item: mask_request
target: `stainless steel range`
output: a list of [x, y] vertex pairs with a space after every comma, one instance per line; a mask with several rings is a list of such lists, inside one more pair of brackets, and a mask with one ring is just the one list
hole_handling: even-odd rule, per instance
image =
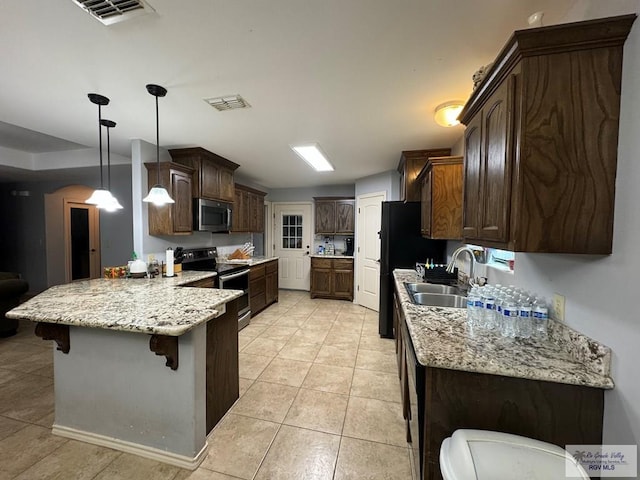
[[239, 331], [250, 323], [251, 312], [249, 302], [249, 268], [245, 265], [216, 264], [217, 251], [216, 247], [207, 247], [203, 248], [185, 249], [183, 257], [182, 270], [203, 271], [214, 271], [218, 273], [214, 280], [214, 288], [240, 290], [244, 292], [242, 296], [238, 298], [238, 326]]

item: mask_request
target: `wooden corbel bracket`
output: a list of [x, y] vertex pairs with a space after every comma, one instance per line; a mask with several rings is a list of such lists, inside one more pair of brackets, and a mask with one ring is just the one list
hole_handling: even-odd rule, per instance
[[151, 335], [149, 347], [151, 351], [157, 355], [161, 355], [165, 356], [167, 360], [165, 365], [173, 370], [178, 370], [178, 337], [174, 336], [170, 336], [153, 334]]
[[45, 340], [54, 340], [57, 344], [57, 350], [61, 351], [66, 354], [69, 354], [70, 347], [69, 326], [60, 324], [44, 323], [40, 322], [36, 324], [35, 335]]

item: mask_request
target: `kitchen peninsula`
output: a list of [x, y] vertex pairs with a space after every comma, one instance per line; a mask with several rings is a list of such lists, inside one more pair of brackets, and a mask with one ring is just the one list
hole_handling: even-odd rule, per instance
[[55, 340], [57, 348], [54, 353], [55, 416], [52, 433], [144, 456], [185, 468], [195, 469], [205, 456], [207, 449], [206, 436], [238, 397], [237, 300], [242, 291], [205, 288], [181, 288], [216, 274], [212, 272], [183, 272], [172, 278], [140, 279], [99, 279], [54, 286], [9, 312], [7, 317], [38, 322], [35, 334], [46, 340]]

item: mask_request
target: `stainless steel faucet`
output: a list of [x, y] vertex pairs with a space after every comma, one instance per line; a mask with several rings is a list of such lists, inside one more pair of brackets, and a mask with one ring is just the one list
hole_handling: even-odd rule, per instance
[[468, 247], [464, 246], [460, 247], [453, 252], [451, 260], [448, 265], [446, 271], [449, 273], [453, 273], [455, 267], [455, 263], [459, 255], [464, 252], [468, 253], [470, 258], [469, 279], [473, 280], [474, 278], [475, 256], [472, 249]]

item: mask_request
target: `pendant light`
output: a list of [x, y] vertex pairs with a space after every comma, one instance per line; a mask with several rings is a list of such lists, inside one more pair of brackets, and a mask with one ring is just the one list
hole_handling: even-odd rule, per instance
[[95, 190], [88, 200], [84, 203], [96, 205], [99, 208], [105, 208], [110, 204], [112, 197], [111, 193], [107, 190], [104, 189], [103, 176], [102, 140], [101, 107], [108, 105], [110, 101], [107, 97], [94, 93], [89, 93], [88, 97], [92, 103], [98, 105], [98, 116], [99, 138], [100, 177], [100, 188]]
[[156, 105], [156, 150], [157, 172], [157, 183], [150, 190], [148, 195], [143, 200], [143, 202], [150, 202], [157, 206], [163, 206], [168, 204], [176, 203], [170, 196], [167, 190], [160, 184], [160, 171], [159, 148], [159, 124], [158, 101], [158, 97], [164, 97], [168, 91], [160, 85], [148, 84], [146, 88], [148, 92], [155, 97]]
[[[107, 187], [109, 192], [111, 192], [110, 160], [110, 128], [116, 127], [116, 123], [110, 120], [106, 119], [101, 119], [101, 125], [107, 128]], [[120, 209], [123, 209], [123, 206], [121, 205], [113, 194], [111, 194], [111, 199], [107, 205], [102, 206], [98, 206], [98, 208], [102, 208], [109, 212], [113, 212]]]

